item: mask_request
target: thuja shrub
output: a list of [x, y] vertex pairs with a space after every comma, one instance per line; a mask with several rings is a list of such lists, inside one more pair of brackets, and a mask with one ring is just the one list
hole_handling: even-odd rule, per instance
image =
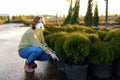
[[72, 27], [72, 25], [71, 24], [67, 24], [62, 27]]
[[100, 30], [96, 33], [98, 34], [101, 41], [103, 41], [105, 37], [107, 34], [107, 32], [105, 31], [100, 31]]
[[57, 55], [60, 59], [65, 60], [66, 59], [66, 55], [64, 50], [63, 47], [64, 41], [67, 39], [68, 35], [69, 34], [63, 34], [63, 35], [59, 37], [56, 39], [54, 49]]
[[45, 29], [51, 33], [54, 33], [59, 31], [59, 27], [57, 26], [47, 26]]
[[114, 60], [114, 54], [113, 49], [109, 43], [107, 42], [105, 42], [99, 41], [94, 43], [90, 46], [90, 50], [89, 59], [91, 63], [101, 64], [108, 63], [112, 63]]
[[88, 58], [89, 52], [89, 46], [90, 42], [89, 39], [86, 34], [78, 32], [73, 32], [75, 33], [71, 33], [65, 41], [63, 45], [63, 48], [65, 52], [67, 58], [66, 62], [67, 60], [67, 63], [74, 64], [80, 64], [85, 63], [86, 59], [87, 56]]
[[111, 46], [112, 45], [115, 55], [115, 59], [118, 61], [120, 61], [120, 29], [118, 28], [116, 29], [112, 29], [114, 30], [109, 31], [104, 40], [104, 41], [109, 42], [110, 42]]
[[50, 38], [56, 33], [50, 33], [52, 34], [45, 35], [45, 40], [48, 46], [50, 47]]
[[89, 37], [91, 44], [96, 42], [99, 41], [100, 41], [100, 39], [98, 35], [99, 34], [93, 33], [89, 34], [86, 35]]
[[100, 28], [100, 31], [110, 32], [109, 31], [113, 29], [111, 28], [105, 27], [101, 27], [103, 28]]
[[54, 50], [55, 42], [58, 37], [59, 39], [59, 37], [64, 35], [65, 34], [67, 33], [65, 32], [57, 32], [59, 33], [55, 33], [48, 35], [49, 36], [45, 38], [49, 41], [48, 42], [49, 46]]
[[44, 36], [51, 34], [51, 32], [46, 29], [43, 31]]
[[95, 33], [95, 30], [91, 27], [84, 27], [83, 30], [84, 32], [89, 33]]
[[120, 28], [115, 28], [117, 29], [114, 29], [108, 32], [104, 40], [105, 41], [111, 41], [114, 37], [116, 39], [120, 39], [119, 35], [120, 37]]
[[62, 30], [66, 32], [74, 32], [75, 31], [73, 27], [71, 26], [67, 27], [62, 27]]
[[75, 24], [71, 26], [74, 28], [74, 31], [82, 31], [84, 27], [77, 24]]
[[110, 42], [111, 46], [112, 45], [115, 55], [115, 59], [116, 61], [120, 61], [120, 39], [115, 39], [114, 37]]

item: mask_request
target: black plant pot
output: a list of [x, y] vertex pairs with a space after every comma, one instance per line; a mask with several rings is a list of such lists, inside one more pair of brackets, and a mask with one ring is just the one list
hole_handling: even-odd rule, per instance
[[88, 64], [82, 65], [74, 65], [66, 64], [65, 62], [65, 70], [68, 80], [86, 80], [87, 78], [87, 74]]
[[120, 61], [115, 61], [113, 64], [113, 73], [117, 75], [118, 76], [120, 76]]
[[65, 72], [64, 61], [61, 59], [60, 58], [58, 62], [57, 60], [57, 69], [61, 71]]
[[93, 75], [94, 76], [95, 76], [101, 79], [106, 79], [110, 78], [112, 71], [112, 64], [91, 64], [91, 68], [90, 66], [91, 70], [90, 70]]

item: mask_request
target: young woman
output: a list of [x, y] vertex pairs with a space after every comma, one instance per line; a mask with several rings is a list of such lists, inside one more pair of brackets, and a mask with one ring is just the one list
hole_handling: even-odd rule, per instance
[[24, 71], [30, 72], [34, 72], [34, 68], [38, 67], [36, 66], [38, 65], [34, 62], [35, 60], [42, 61], [48, 60], [51, 56], [52, 59], [55, 59], [59, 60], [57, 56], [56, 56], [54, 51], [50, 48], [48, 47], [44, 39], [43, 32], [42, 32], [44, 29], [42, 17], [36, 16], [33, 21], [32, 24], [31, 28], [28, 29], [23, 35], [19, 44], [18, 48], [19, 48], [18, 50], [19, 56], [25, 59], [26, 59], [24, 69], [26, 70]]

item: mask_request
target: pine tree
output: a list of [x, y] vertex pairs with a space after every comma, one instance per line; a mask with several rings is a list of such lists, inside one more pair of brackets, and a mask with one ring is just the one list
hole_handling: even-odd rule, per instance
[[92, 1], [94, 0], [88, 0], [88, 6], [87, 10], [84, 21], [85, 26], [89, 26], [93, 25], [93, 21], [92, 12], [92, 5], [93, 7]]
[[97, 3], [94, 11], [93, 22], [94, 27], [95, 26], [98, 26], [99, 24], [99, 19], [98, 8]]
[[76, 0], [75, 5], [73, 9], [72, 22], [72, 24], [79, 24], [79, 11], [80, 5], [79, 7], [80, 0]]
[[72, 0], [71, 1], [69, 9], [68, 14], [66, 18], [63, 23], [63, 25], [67, 24], [71, 24], [72, 11]]

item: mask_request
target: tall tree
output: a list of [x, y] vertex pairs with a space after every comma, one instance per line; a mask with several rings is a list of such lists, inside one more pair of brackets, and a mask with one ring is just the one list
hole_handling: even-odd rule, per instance
[[79, 24], [79, 13], [80, 3], [79, 5], [80, 1], [81, 0], [76, 0], [75, 5], [72, 12], [73, 16], [72, 14], [72, 22], [71, 20], [72, 23], [70, 24]]
[[84, 21], [85, 26], [89, 26], [93, 25], [93, 21], [92, 12], [93, 0], [88, 0], [88, 6], [87, 10]]
[[96, 4], [94, 11], [93, 21], [93, 25], [97, 27], [99, 24], [99, 20], [98, 7], [96, 2], [95, 6]]
[[68, 14], [66, 18], [63, 23], [64, 25], [67, 24], [71, 24], [72, 11], [72, 0], [71, 1], [69, 9]]

